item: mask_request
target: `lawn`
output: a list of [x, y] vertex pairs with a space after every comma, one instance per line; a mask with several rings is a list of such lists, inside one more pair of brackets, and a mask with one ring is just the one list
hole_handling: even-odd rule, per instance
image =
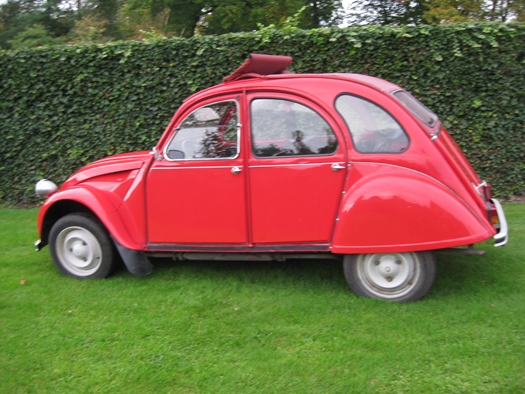
[[154, 273], [147, 277], [136, 277], [122, 270], [107, 280], [80, 281], [60, 275], [51, 261], [48, 248], [38, 253], [34, 252], [36, 210], [0, 209], [0, 393], [418, 393], [525, 393], [525, 203], [505, 204], [511, 237], [508, 246], [496, 249], [488, 242], [478, 246], [488, 252], [483, 256], [439, 253], [436, 283], [428, 296], [418, 303], [398, 304], [358, 298], [347, 289], [340, 264], [336, 261], [246, 262], [157, 262]]

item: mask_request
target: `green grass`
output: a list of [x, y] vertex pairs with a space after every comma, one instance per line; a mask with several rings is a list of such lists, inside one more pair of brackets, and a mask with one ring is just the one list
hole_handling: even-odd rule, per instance
[[32, 243], [37, 237], [35, 226], [36, 210], [0, 209], [0, 393], [386, 393], [525, 393], [525, 204], [505, 204], [510, 227], [510, 242], [505, 248], [494, 249], [489, 242], [480, 246], [488, 252], [483, 257], [439, 253], [437, 283], [421, 303], [397, 304], [357, 298], [347, 289], [340, 264], [332, 261], [296, 261], [280, 263], [210, 262], [157, 263], [154, 273], [148, 277], [136, 277], [122, 270], [107, 280], [80, 281], [60, 275], [51, 262], [47, 248], [39, 253], [33, 251]]

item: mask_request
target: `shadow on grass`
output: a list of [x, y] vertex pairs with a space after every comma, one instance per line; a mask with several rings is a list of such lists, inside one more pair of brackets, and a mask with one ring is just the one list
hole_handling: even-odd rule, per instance
[[189, 260], [181, 261], [174, 261], [170, 259], [157, 259], [152, 260], [154, 267], [153, 276], [175, 279], [182, 275], [188, 275], [213, 278], [219, 281], [224, 280], [236, 280], [264, 285], [270, 285], [276, 282], [282, 283], [299, 284], [310, 286], [321, 286], [333, 289], [347, 289], [340, 260], [328, 260], [324, 259], [314, 260], [307, 259], [303, 260], [296, 259], [283, 261], [193, 261]]
[[[211, 280], [218, 283], [225, 282], [229, 283], [233, 282], [244, 283], [271, 288], [273, 285], [293, 288], [299, 286], [310, 288], [323, 289], [327, 291], [345, 292], [349, 291], [343, 273], [341, 260], [326, 260], [294, 259], [281, 262], [277, 261], [196, 261], [192, 260], [176, 261], [169, 258], [155, 258], [151, 260], [154, 266], [153, 273], [145, 279], [164, 281], [178, 280], [182, 278], [199, 280]], [[449, 297], [470, 297], [485, 293], [492, 288], [494, 292], [499, 287], [504, 285], [503, 278], [498, 276], [498, 264], [494, 264], [493, 257], [489, 252], [484, 256], [467, 255], [436, 252], [437, 269], [435, 283], [426, 299], [441, 299]], [[117, 278], [129, 276], [130, 281], [135, 277], [122, 268], [116, 273]]]

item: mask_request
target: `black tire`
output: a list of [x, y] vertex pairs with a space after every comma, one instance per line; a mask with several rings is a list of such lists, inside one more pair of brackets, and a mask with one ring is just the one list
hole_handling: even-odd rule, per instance
[[112, 273], [116, 265], [117, 253], [114, 245], [103, 225], [91, 215], [76, 213], [62, 217], [54, 224], [49, 234], [49, 244], [51, 256], [58, 269], [65, 275], [81, 279], [98, 278], [105, 278]]
[[358, 296], [374, 298], [391, 301], [406, 302], [419, 300], [427, 294], [434, 282], [436, 270], [435, 256], [430, 252], [415, 252], [413, 253], [392, 253], [349, 255], [345, 256], [343, 263], [345, 277], [349, 287]]

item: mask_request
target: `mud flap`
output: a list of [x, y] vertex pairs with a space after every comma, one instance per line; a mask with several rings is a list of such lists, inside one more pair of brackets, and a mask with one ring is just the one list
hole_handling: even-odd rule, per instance
[[125, 265], [129, 272], [135, 275], [140, 276], [144, 276], [150, 274], [153, 270], [153, 266], [150, 262], [147, 257], [143, 252], [129, 249], [121, 245], [114, 239], [113, 240], [116, 247]]

